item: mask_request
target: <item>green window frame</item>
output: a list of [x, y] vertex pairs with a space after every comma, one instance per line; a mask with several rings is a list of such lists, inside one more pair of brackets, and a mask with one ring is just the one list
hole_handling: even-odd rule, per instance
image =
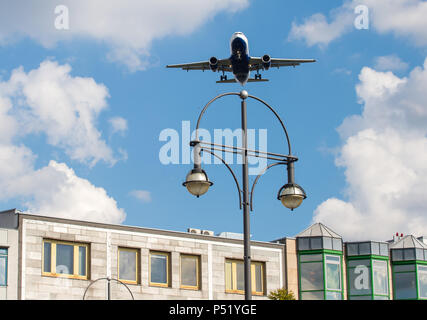
[[[117, 265], [118, 275], [118, 279], [122, 282], [128, 284], [138, 284], [140, 278], [139, 273], [140, 275], [139, 269], [140, 261], [139, 263], [140, 257], [140, 249], [122, 247], [118, 247]], [[130, 275], [128, 268], [134, 266], [134, 270], [130, 270]]]
[[[353, 256], [347, 257], [347, 298], [350, 300], [390, 300], [390, 288], [389, 281], [390, 277], [389, 270], [389, 262], [388, 257], [372, 255], [365, 255], [361, 256]], [[366, 292], [357, 292], [357, 289], [352, 290], [352, 283], [362, 274], [357, 271], [358, 266], [365, 266], [368, 270], [368, 280], [369, 288], [365, 288]], [[386, 269], [385, 285], [387, 293], [379, 293], [381, 283], [378, 281], [382, 279], [379, 277], [380, 267], [381, 263]]]
[[[298, 273], [299, 299], [304, 300], [343, 300], [343, 255], [341, 251], [329, 250], [325, 250], [302, 251], [298, 253]], [[314, 284], [311, 280], [317, 281], [317, 286], [309, 287]], [[333, 278], [334, 272], [338, 272], [338, 278]]]
[[6, 248], [0, 248], [0, 287], [4, 287], [7, 286], [8, 282], [8, 249]]
[[89, 279], [89, 244], [45, 239], [42, 244], [42, 275], [52, 277], [61, 277], [85, 280]]
[[[413, 260], [415, 261], [394, 261], [392, 265], [392, 271], [393, 275], [392, 279], [393, 283], [393, 298], [396, 300], [427, 300], [427, 288], [424, 287], [424, 282], [427, 287], [427, 262], [425, 261]], [[412, 281], [413, 286], [408, 289], [412, 291], [412, 295], [408, 297], [407, 295], [402, 297], [400, 290], [403, 290], [400, 288], [398, 288], [398, 283], [402, 281], [401, 277], [407, 281]], [[403, 283], [405, 284], [405, 280]]]

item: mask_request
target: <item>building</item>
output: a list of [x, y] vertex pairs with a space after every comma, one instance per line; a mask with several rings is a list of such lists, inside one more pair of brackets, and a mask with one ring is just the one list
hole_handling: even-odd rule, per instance
[[[0, 299], [89, 299], [106, 299], [109, 291], [113, 299], [244, 299], [243, 243], [237, 234], [225, 233], [215, 236], [213, 232], [194, 229], [182, 232], [69, 220], [21, 213], [15, 210], [0, 212]], [[267, 299], [268, 292], [283, 287], [293, 292], [298, 299], [359, 299], [427, 299], [427, 246], [423, 237], [417, 238], [411, 235], [399, 237], [387, 242], [368, 241], [343, 243], [341, 236], [322, 224], [316, 223], [293, 238], [288, 237], [269, 242], [251, 241], [253, 299]], [[104, 278], [110, 278], [110, 291]]]
[[[242, 240], [213, 236], [211, 232], [204, 234], [197, 234], [190, 232], [179, 232], [77, 221], [24, 214], [14, 210], [0, 212], [0, 299], [82, 299], [89, 284], [94, 280], [107, 277], [118, 279], [127, 285], [135, 299], [243, 299], [243, 277]], [[253, 299], [265, 299], [268, 292], [284, 285], [284, 244], [252, 241]], [[106, 299], [106, 282], [99, 281], [87, 290], [86, 299]], [[131, 297], [125, 286], [112, 281], [111, 289], [112, 299], [130, 299]]]

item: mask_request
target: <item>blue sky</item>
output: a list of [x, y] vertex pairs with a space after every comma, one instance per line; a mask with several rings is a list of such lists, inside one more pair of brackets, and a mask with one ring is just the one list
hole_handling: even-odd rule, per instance
[[[203, 7], [193, 1], [182, 1], [178, 9], [169, 1], [129, 1], [107, 8], [95, 0], [90, 6], [83, 1], [69, 2], [70, 30], [54, 30], [56, 1], [48, 1], [42, 6], [31, 3], [1, 1], [1, 16], [8, 14], [0, 25], [0, 122], [5, 132], [13, 132], [9, 138], [0, 139], [0, 146], [6, 150], [0, 173], [0, 204], [3, 209], [16, 208], [35, 213], [180, 231], [186, 231], [188, 226], [217, 232], [242, 232], [242, 217], [233, 180], [223, 165], [208, 165], [204, 167], [214, 184], [207, 194], [198, 199], [191, 196], [182, 185], [191, 164], [163, 165], [159, 159], [159, 150], [166, 143], [158, 140], [162, 130], [170, 128], [181, 133], [182, 121], [190, 121], [192, 131], [201, 108], [212, 98], [221, 93], [241, 91], [239, 84], [217, 85], [219, 74], [165, 69], [167, 64], [207, 60], [212, 56], [224, 58], [229, 56], [229, 40], [233, 32], [242, 30], [248, 38], [250, 54], [257, 57], [266, 54], [279, 58], [315, 58], [318, 62], [288, 69], [270, 70], [262, 75], [271, 82], [247, 84], [246, 91], [270, 103], [283, 119], [290, 135], [293, 151], [300, 159], [296, 164], [296, 179], [309, 196], [298, 209], [292, 212], [284, 208], [276, 198], [277, 192], [286, 181], [285, 169], [275, 168], [262, 177], [256, 188], [254, 200], [255, 209], [251, 216], [251, 232], [254, 239], [267, 241], [286, 236], [294, 236], [315, 221], [321, 221], [348, 239], [375, 238], [386, 240], [395, 232], [426, 234], [427, 220], [424, 213], [427, 206], [423, 199], [427, 166], [420, 159], [427, 159], [426, 134], [422, 126], [427, 114], [423, 90], [414, 84], [423, 84], [427, 38], [423, 13], [427, 10], [425, 1], [400, 0], [392, 7], [385, 1], [272, 1], [248, 0], [210, 1]], [[286, 153], [283, 132], [273, 116], [254, 102], [248, 102], [248, 128], [268, 129], [268, 151]], [[208, 130], [240, 127], [239, 99], [227, 98], [210, 109], [201, 125]], [[363, 3], [369, 10], [369, 30], [359, 30], [354, 27], [354, 8]], [[50, 78], [50, 71], [60, 69], [58, 78]], [[406, 12], [411, 22], [396, 16]], [[5, 127], [10, 119], [14, 120], [11, 131]], [[67, 88], [65, 93], [57, 94], [63, 84]], [[234, 168], [240, 179], [240, 166], [234, 164]], [[386, 20], [393, 12], [397, 21]], [[68, 112], [77, 118], [69, 122]], [[15, 25], [7, 22], [7, 18], [16, 21]], [[407, 191], [415, 198], [408, 199]]]

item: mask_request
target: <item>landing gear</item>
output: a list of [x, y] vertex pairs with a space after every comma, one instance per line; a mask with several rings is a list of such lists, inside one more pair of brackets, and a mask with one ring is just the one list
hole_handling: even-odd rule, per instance
[[220, 77], [220, 81], [226, 81], [227, 79], [227, 75], [221, 75]]
[[262, 79], [262, 75], [258, 73], [256, 74], [255, 75], [255, 80], [261, 80]]

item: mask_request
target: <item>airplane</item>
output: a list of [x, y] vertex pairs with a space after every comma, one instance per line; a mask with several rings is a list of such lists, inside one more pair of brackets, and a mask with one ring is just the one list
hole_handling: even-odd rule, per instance
[[[313, 59], [278, 59], [272, 58], [267, 54], [261, 57], [250, 57], [249, 50], [248, 40], [242, 32], [235, 32], [232, 36], [230, 42], [231, 56], [226, 59], [217, 59], [216, 57], [212, 57], [207, 61], [191, 63], [171, 65], [165, 66], [168, 68], [180, 68], [187, 71], [194, 70], [211, 70], [214, 72], [222, 72], [220, 79], [217, 83], [239, 83], [243, 86], [248, 82], [257, 82], [268, 81], [268, 79], [263, 79], [259, 71], [262, 70], [267, 70], [274, 67], [297, 66], [303, 63], [317, 62]], [[232, 72], [234, 76], [234, 79], [228, 79], [224, 72]], [[250, 71], [256, 71], [255, 77], [250, 79]]]

